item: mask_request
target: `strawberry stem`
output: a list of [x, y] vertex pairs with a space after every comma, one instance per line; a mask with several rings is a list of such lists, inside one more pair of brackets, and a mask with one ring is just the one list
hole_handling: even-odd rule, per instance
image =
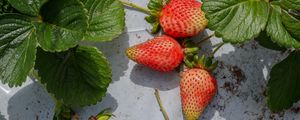
[[199, 49], [198, 47], [193, 47], [189, 48], [185, 48], [184, 51], [185, 54], [189, 54], [189, 53], [193, 54], [198, 53]]
[[200, 45], [204, 43], [206, 41], [215, 36], [215, 33], [212, 34], [204, 38], [199, 42], [196, 44]]
[[156, 99], [159, 105], [161, 111], [165, 119], [166, 120], [170, 120], [166, 111], [163, 106], [160, 98], [159, 92], [156, 88], [155, 91], [155, 93]]
[[125, 1], [121, 0], [119, 0], [122, 4], [128, 6], [142, 11], [150, 15], [152, 14], [150, 10], [146, 8], [144, 8], [135, 4]]
[[220, 43], [216, 49], [212, 52], [211, 56], [213, 57], [216, 52], [224, 45], [226, 44], [223, 42], [221, 43]]

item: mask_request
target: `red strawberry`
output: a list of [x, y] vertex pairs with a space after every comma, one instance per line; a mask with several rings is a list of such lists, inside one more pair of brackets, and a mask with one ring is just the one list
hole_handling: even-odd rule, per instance
[[167, 3], [163, 2], [166, 0], [149, 0], [148, 7], [148, 9], [145, 9], [139, 6], [132, 3], [126, 2], [121, 0], [121, 2], [125, 5], [138, 9], [149, 14], [149, 16], [146, 16], [145, 19], [148, 23], [150, 23], [153, 27], [151, 31], [153, 33], [157, 33], [161, 27], [163, 29], [165, 33], [173, 37], [191, 37], [196, 35], [204, 30], [208, 24], [208, 20], [205, 17], [205, 13], [201, 10], [202, 4], [202, 3], [196, 0], [171, 0]]
[[183, 112], [186, 119], [187, 120], [197, 120], [200, 116], [206, 107], [210, 102], [213, 98], [217, 90], [217, 84], [215, 79], [209, 72], [204, 69], [197, 68], [193, 68], [185, 71], [181, 74], [180, 89], [181, 99]]
[[166, 33], [171, 36], [176, 37], [189, 37], [197, 35], [198, 33], [203, 31], [206, 27], [208, 23], [208, 21], [205, 17], [204, 13], [201, 9], [202, 4], [196, 0], [171, 0], [163, 9], [161, 13], [160, 14], [160, 24], [164, 31]]
[[168, 72], [172, 70], [178, 66], [181, 62], [183, 59], [183, 55], [184, 57], [183, 51], [179, 43], [174, 39], [168, 36], [164, 35], [163, 36], [157, 37], [144, 43], [133, 46], [127, 49], [126, 52], [127, 56], [132, 60], [138, 63], [149, 67], [155, 70], [161, 71], [164, 72]]

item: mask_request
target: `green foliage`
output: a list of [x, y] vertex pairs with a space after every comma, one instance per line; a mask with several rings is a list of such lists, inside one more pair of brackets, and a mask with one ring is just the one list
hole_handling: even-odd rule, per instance
[[36, 39], [33, 26], [29, 19], [25, 16], [17, 14], [5, 14], [0, 16], [0, 74], [0, 78], [3, 83], [7, 83], [11, 87], [16, 86], [20, 86], [26, 79], [26, 77], [32, 68], [34, 64], [36, 49]]
[[281, 4], [286, 8], [291, 9], [300, 10], [300, 0], [281, 0]]
[[300, 20], [296, 18], [288, 12], [291, 10], [299, 9], [299, 0], [285, 0], [269, 2], [269, 3], [264, 0], [204, 0], [203, 9], [209, 22], [208, 26], [211, 30], [215, 30], [216, 36], [223, 38], [224, 42], [235, 43], [242, 43], [246, 41], [258, 36], [262, 30], [265, 30], [274, 42], [281, 46], [288, 48], [300, 48], [299, 38]]
[[279, 63], [274, 66], [270, 74], [270, 79], [268, 84], [267, 99], [268, 104], [269, 108], [273, 111], [279, 111], [285, 109], [286, 109], [292, 106], [294, 102], [297, 102], [300, 98], [300, 92], [298, 92], [298, 91], [300, 87], [300, 73], [299, 75], [300, 69], [299, 71], [300, 63], [300, 52], [298, 51], [290, 54], [286, 59]]
[[[217, 36], [223, 38], [224, 42], [233, 43], [241, 43], [254, 38], [263, 46], [267, 48], [276, 50], [299, 49], [300, 47], [300, 0], [224, 0], [204, 0], [203, 7], [202, 8], [205, 13], [209, 21], [208, 29], [214, 30]], [[298, 71], [300, 56], [299, 52], [294, 52], [286, 59], [273, 67], [270, 77], [271, 75], [268, 85], [268, 105], [271, 110], [278, 111], [291, 107], [293, 102], [297, 102], [300, 98], [299, 92], [294, 92], [300, 88], [299, 81], [299, 69]]]
[[[7, 84], [11, 87], [22, 85], [30, 71], [37, 71], [39, 80], [46, 86], [47, 90], [51, 93], [66, 106], [81, 106], [94, 104], [102, 99], [111, 80], [112, 75], [110, 65], [102, 53], [95, 48], [91, 47], [77, 46], [83, 40], [104, 41], [109, 41], [121, 34], [125, 26], [125, 18], [124, 9], [121, 3], [116, 0], [25, 0], [0, 0], [1, 9], [0, 22], [0, 81]], [[11, 6], [18, 10], [17, 13]]]
[[[289, 31], [294, 31], [292, 26], [295, 25], [300, 24], [300, 20], [298, 24], [296, 21], [296, 19], [295, 19], [284, 11], [278, 6], [276, 5], [272, 5], [271, 11], [268, 24], [266, 30], [269, 36], [270, 35], [272, 39], [272, 40], [281, 46], [283, 46], [289, 48], [300, 48], [300, 42], [295, 38], [291, 35]], [[290, 23], [288, 21], [295, 21]]]
[[52, 0], [48, 2], [41, 8], [41, 15], [43, 19], [43, 22], [36, 22], [36, 24], [38, 39], [40, 45], [45, 51], [49, 51], [53, 52], [58, 51], [63, 51], [67, 50], [72, 47], [76, 46], [83, 38], [84, 32], [85, 32], [88, 25], [87, 21], [88, 17], [83, 5], [80, 1], [76, 0]]
[[9, 4], [7, 0], [0, 0], [0, 14], [7, 13], [11, 13], [15, 11], [13, 7]]
[[22, 13], [26, 15], [33, 16], [38, 16], [39, 14], [40, 7], [48, 0], [8, 0], [11, 5], [16, 9]]
[[265, 31], [264, 31], [262, 32], [261, 32], [259, 36], [256, 38], [255, 39], [260, 45], [266, 48], [279, 51], [285, 51], [286, 49], [285, 47], [281, 47], [277, 44], [272, 41], [270, 37], [269, 37]]
[[[112, 74], [111, 71], [110, 66], [106, 59], [100, 51], [93, 47], [78, 46], [76, 47], [64, 52], [56, 53], [46, 52], [40, 49], [38, 49], [35, 69], [37, 69], [38, 73], [41, 78], [41, 82], [45, 84], [48, 91], [53, 94], [58, 100], [62, 100], [65, 105], [76, 106], [83, 106], [88, 105], [95, 104], [106, 94], [106, 89], [111, 81]], [[51, 61], [51, 64], [48, 62]]]
[[124, 8], [122, 4], [117, 0], [101, 0], [103, 1], [95, 0], [81, 0], [84, 4], [85, 7], [88, 11], [88, 16], [89, 18], [88, 22], [89, 26], [85, 35], [85, 36], [84, 40], [91, 41], [110, 41], [114, 38], [116, 37], [123, 32], [125, 24], [125, 17], [120, 17], [125, 15]]
[[215, 31], [217, 37], [223, 37], [224, 42], [237, 43], [241, 43], [250, 40], [259, 35], [259, 34], [265, 27], [268, 19], [269, 7], [268, 3], [263, 0], [204, 0], [203, 9], [209, 22], [208, 26], [210, 29]]
[[289, 14], [296, 18], [296, 19], [300, 20], [300, 10], [289, 10]]

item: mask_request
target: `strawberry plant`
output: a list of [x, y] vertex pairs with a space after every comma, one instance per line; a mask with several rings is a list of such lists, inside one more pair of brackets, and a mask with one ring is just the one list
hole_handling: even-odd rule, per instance
[[2, 83], [7, 84], [11, 87], [21, 86], [29, 74], [33, 74], [44, 85], [48, 92], [52, 94], [54, 98], [62, 104], [56, 106], [65, 106], [69, 107], [78, 106], [83, 106], [95, 104], [102, 99], [111, 80], [112, 75], [110, 66], [104, 55], [96, 47], [79, 45], [81, 41], [101, 42], [106, 41], [110, 41], [122, 33], [125, 25], [125, 15], [123, 5], [116, 0], [1, 0], [0, 30], [0, 79]]
[[259, 43], [267, 48], [281, 51], [290, 50], [292, 51], [288, 57], [274, 66], [271, 71], [267, 87], [267, 103], [269, 108], [273, 111], [280, 111], [288, 108], [292, 106], [294, 102], [296, 102], [300, 99], [300, 95], [298, 91], [300, 87], [299, 65], [300, 57], [300, 21], [299, 17], [300, 5], [300, 0], [204, 0], [202, 9], [206, 14], [207, 19], [209, 20], [208, 24], [208, 28], [214, 31], [216, 36], [222, 38], [224, 42], [235, 44], [238, 43], [242, 43], [254, 39], [260, 39]]
[[[188, 37], [196, 35], [203, 30], [206, 25], [208, 19], [208, 28], [213, 31], [215, 36], [222, 38], [224, 43], [239, 44], [245, 43], [247, 41], [256, 39], [259, 44], [270, 49], [282, 51], [291, 51], [288, 57], [274, 66], [271, 71], [267, 87], [267, 103], [269, 108], [273, 111], [280, 111], [290, 107], [300, 99], [300, 95], [297, 91], [300, 87], [300, 77], [298, 68], [300, 59], [300, 0], [202, 0], [203, 4], [202, 5], [195, 0], [150, 0], [147, 9], [143, 8], [128, 2], [121, 2], [124, 4], [141, 10], [144, 12], [150, 14], [144, 19], [153, 26], [152, 33], [157, 33], [161, 27], [166, 35], [167, 34], [173, 37]], [[193, 111], [197, 111], [197, 114], [184, 111], [187, 117], [192, 116], [191, 119], [196, 119], [202, 111], [198, 109]], [[191, 62], [190, 60], [195, 58], [188, 59], [189, 54], [185, 54], [184, 61], [188, 67], [195, 65], [195, 62]], [[188, 96], [189, 92], [183, 94]], [[205, 14], [206, 19], [202, 17]], [[203, 11], [199, 10], [200, 6]], [[185, 106], [186, 102], [182, 101]], [[182, 87], [186, 89], [190, 87]]]
[[[197, 119], [215, 95], [217, 87], [216, 81], [210, 72], [217, 66], [217, 62], [213, 62], [213, 54], [225, 43], [241, 44], [254, 39], [261, 45], [267, 48], [280, 51], [288, 51], [289, 56], [274, 66], [271, 71], [267, 87], [267, 105], [273, 111], [279, 111], [289, 108], [300, 99], [300, 95], [297, 91], [300, 87], [299, 63], [300, 59], [300, 0], [202, 0], [202, 3], [195, 0], [150, 0], [147, 9], [127, 2], [114, 0], [0, 0], [0, 80], [11, 87], [20, 86], [29, 74], [37, 78], [53, 96], [57, 104], [55, 119], [66, 119], [75, 114], [69, 107], [95, 104], [104, 96], [112, 75], [109, 63], [100, 51], [93, 47], [80, 45], [80, 41], [100, 42], [109, 41], [121, 34], [124, 28], [124, 11], [122, 3], [139, 9], [149, 14], [145, 20], [153, 26], [152, 33], [156, 33], [161, 29], [167, 34], [138, 45], [128, 48], [126, 52], [128, 57], [138, 63], [159, 71], [166, 72], [174, 70], [180, 63], [184, 62], [186, 68], [181, 75], [180, 88], [183, 113], [186, 119], [193, 120]], [[194, 36], [203, 31], [206, 27], [215, 32], [215, 36], [223, 39], [223, 43], [219, 45], [209, 57], [204, 56], [198, 58], [198, 46], [186, 39], [180, 39]], [[109, 119], [112, 115], [108, 113], [105, 118]], [[166, 111], [162, 109], [164, 115], [167, 120]], [[163, 106], [158, 98], [159, 106]], [[90, 119], [98, 119], [97, 116]], [[159, 96], [157, 91], [155, 96]]]

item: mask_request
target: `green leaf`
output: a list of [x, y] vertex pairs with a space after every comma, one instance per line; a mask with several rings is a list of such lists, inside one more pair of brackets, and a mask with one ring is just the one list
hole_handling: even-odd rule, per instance
[[0, 0], [0, 14], [7, 13], [12, 13], [15, 9], [9, 4], [7, 0]]
[[86, 16], [86, 12], [83, 5], [80, 1], [76, 0], [52, 0], [48, 2], [44, 4], [44, 5], [41, 9], [41, 13], [43, 20], [43, 22], [36, 22], [35, 25], [37, 29], [38, 41], [41, 47], [42, 48], [46, 51], [55, 52], [64, 51], [77, 45], [83, 38], [84, 32], [85, 32], [88, 25], [87, 21], [88, 17]]
[[41, 7], [47, 0], [8, 0], [13, 7], [22, 13], [30, 16], [39, 16], [39, 12]]
[[300, 20], [297, 19], [289, 14], [285, 12], [283, 12], [282, 16], [282, 20], [284, 25], [287, 30], [291, 35], [293, 37], [297, 40], [300, 41]]
[[34, 34], [34, 28], [29, 19], [25, 16], [17, 14], [5, 14], [0, 16], [0, 78], [3, 83], [7, 83], [11, 87], [15, 86], [19, 86], [25, 81], [27, 76], [34, 65], [36, 50], [36, 44], [37, 46], [36, 38]]
[[76, 106], [80, 105], [81, 106], [94, 104], [101, 100], [105, 94], [108, 86], [111, 81], [112, 74], [111, 71], [110, 66], [103, 54], [95, 48], [91, 47], [80, 46], [71, 49], [65, 52], [55, 53], [51, 53], [38, 49], [36, 64], [35, 68], [37, 69], [39, 74], [41, 78], [41, 82], [45, 84], [48, 92], [53, 93], [56, 98], [61, 101], [66, 105]]
[[280, 111], [284, 109], [286, 109], [292, 106], [294, 102], [297, 102], [300, 98], [300, 92], [298, 92], [300, 87], [300, 73], [299, 75], [300, 69], [299, 71], [300, 65], [300, 52], [298, 51], [290, 54], [286, 59], [275, 65], [272, 69], [270, 74], [270, 78], [267, 87], [268, 87], [267, 94], [267, 101], [269, 108], [273, 111]]
[[88, 11], [89, 21], [88, 19], [89, 26], [87, 30], [87, 34], [85, 36], [85, 40], [90, 41], [110, 41], [115, 38], [119, 36], [123, 31], [125, 27], [125, 17], [124, 6], [117, 0], [80, 0], [84, 3], [85, 7]]
[[298, 42], [296, 38], [292, 37], [299, 34], [300, 34], [299, 30], [299, 27], [297, 29], [297, 25], [299, 26], [300, 24], [299, 20], [290, 15], [285, 11], [280, 8], [279, 6], [275, 5], [271, 5], [271, 11], [268, 24], [266, 30], [266, 31], [273, 41], [281, 46], [283, 46], [287, 48], [300, 48], [300, 42]]
[[300, 0], [281, 0], [281, 4], [285, 7], [289, 9], [300, 10]]
[[300, 20], [300, 10], [296, 11], [298, 10], [289, 10], [289, 14], [290, 14], [296, 18], [296, 19]]
[[210, 29], [215, 31], [217, 37], [223, 38], [224, 42], [237, 43], [241, 43], [247, 41], [245, 40], [250, 40], [258, 36], [261, 31], [264, 30], [268, 19], [269, 7], [268, 3], [263, 0], [204, 0], [202, 9], [203, 9], [209, 22], [208, 26]]
[[265, 31], [261, 32], [259, 36], [256, 38], [255, 39], [260, 45], [266, 48], [279, 51], [283, 51], [287, 49], [285, 48], [280, 46], [272, 41], [270, 37], [269, 37]]
[[83, 33], [78, 31], [75, 31], [61, 27], [45, 23], [36, 23], [38, 41], [41, 47], [46, 51], [54, 52], [57, 51], [63, 51], [68, 50], [68, 49], [77, 45], [83, 37]]

